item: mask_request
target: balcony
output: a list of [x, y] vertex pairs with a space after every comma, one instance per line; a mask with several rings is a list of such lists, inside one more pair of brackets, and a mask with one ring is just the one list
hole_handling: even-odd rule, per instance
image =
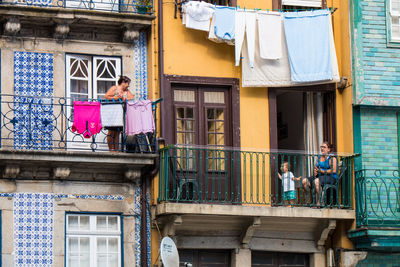
[[356, 213], [357, 229], [350, 231], [349, 236], [353, 241], [357, 248], [363, 249], [400, 251], [400, 235], [399, 231], [400, 227], [400, 178], [398, 170], [364, 169], [356, 172], [355, 184], [356, 204]]
[[[123, 129], [118, 143], [119, 151], [113, 152], [108, 152], [108, 130], [102, 129], [97, 133], [85, 137], [87, 130], [81, 134], [73, 131], [73, 102], [70, 98], [54, 97], [32, 97], [1, 94], [0, 119], [1, 124], [0, 133], [0, 160], [0, 168], [4, 170], [2, 178], [40, 179], [88, 180], [95, 181], [131, 181], [139, 178], [147, 168], [152, 167], [157, 156], [156, 131], [152, 134], [131, 136], [126, 136]], [[153, 113], [155, 119], [159, 100], [152, 103]]]
[[400, 179], [398, 170], [376, 170], [367, 169], [356, 172], [356, 205], [357, 227], [369, 226], [370, 227], [400, 227]]
[[152, 14], [153, 0], [47, 0], [43, 1], [33, 0], [6, 0], [2, 1], [1, 5], [8, 6], [6, 5], [14, 6], [23, 7], [21, 6], [30, 7], [48, 8], [65, 9], [89, 10], [96, 11], [104, 11], [117, 13], [146, 14]]
[[[248, 151], [231, 148], [199, 147], [179, 146], [174, 145], [160, 149], [160, 169], [158, 185], [158, 203], [152, 210], [164, 234], [176, 235], [178, 248], [217, 248], [234, 249], [240, 246], [246, 246], [256, 250], [288, 251], [310, 253], [316, 252], [321, 250], [328, 235], [336, 226], [338, 221], [351, 221], [355, 219], [355, 213], [352, 207], [352, 187], [354, 155], [335, 154], [331, 159], [337, 161], [337, 181], [320, 187], [318, 195], [314, 183], [311, 183], [311, 189], [305, 191], [302, 185], [303, 178], [313, 176], [315, 162], [318, 155], [299, 152], [278, 152]], [[282, 174], [281, 167], [284, 162], [288, 162], [288, 168], [297, 179], [294, 184], [294, 196], [288, 198], [278, 174]]]
[[[160, 158], [161, 162], [159, 190], [159, 202], [202, 203], [209, 203], [225, 205], [255, 205], [303, 207], [321, 207], [347, 209], [352, 209], [351, 190], [353, 156], [335, 155], [338, 165], [337, 180], [323, 186], [320, 190], [316, 190], [315, 184], [311, 183], [311, 190], [305, 190], [302, 184], [304, 178], [313, 176], [315, 164], [318, 154], [309, 154], [285, 152], [268, 152], [246, 151], [231, 149], [203, 148], [172, 146], [160, 150]], [[279, 177], [281, 173], [280, 166], [285, 162], [289, 163], [289, 170], [295, 175], [295, 184], [296, 198], [285, 202], [283, 198], [284, 188]], [[315, 192], [320, 191], [318, 196]]]
[[0, 14], [3, 19], [4, 35], [12, 39], [20, 37], [53, 38], [60, 42], [67, 40], [78, 40], [108, 42], [121, 42], [132, 43], [138, 36], [139, 32], [150, 27], [152, 22], [155, 18], [153, 15], [153, 5], [152, 0], [51, 0], [39, 1], [37, 0], [8, 0], [0, 2]]

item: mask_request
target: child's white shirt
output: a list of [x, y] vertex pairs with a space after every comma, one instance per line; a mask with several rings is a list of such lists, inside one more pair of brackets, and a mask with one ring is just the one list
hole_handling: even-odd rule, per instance
[[295, 177], [294, 176], [292, 172], [288, 171], [289, 172], [285, 172], [282, 176], [282, 180], [284, 192], [291, 191], [295, 190], [295, 182], [291, 179]]

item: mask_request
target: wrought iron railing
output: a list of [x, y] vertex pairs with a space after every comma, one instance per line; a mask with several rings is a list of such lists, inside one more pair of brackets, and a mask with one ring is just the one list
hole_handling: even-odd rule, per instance
[[356, 172], [355, 179], [356, 208], [357, 226], [382, 227], [400, 227], [400, 181], [399, 170], [388, 170], [364, 169]]
[[0, 5], [14, 5], [23, 6], [44, 7], [55, 8], [76, 9], [91, 10], [124, 13], [153, 14], [153, 0], [4, 0], [0, 2]]
[[[8, 148], [20, 150], [67, 150], [71, 151], [75, 150], [84, 151], [109, 151], [109, 144], [117, 146], [117, 151], [148, 153], [153, 153], [157, 152], [156, 138], [157, 130], [157, 105], [162, 99], [152, 102], [152, 108], [155, 121], [155, 131], [151, 133], [132, 136], [127, 136], [122, 126], [120, 137], [117, 142], [110, 138], [108, 130], [103, 128], [97, 133], [85, 138], [85, 131], [82, 135], [73, 130], [73, 103], [72, 99], [59, 97], [37, 97], [0, 94], [0, 142], [1, 148]], [[91, 99], [92, 102], [104, 101], [106, 100]]]
[[[315, 165], [319, 156], [318, 154], [311, 154], [287, 152], [268, 152], [246, 151], [238, 149], [228, 148], [177, 146], [168, 146], [160, 150], [159, 202], [206, 203], [229, 204], [256, 204], [278, 206], [298, 206], [319, 207], [352, 208], [352, 193], [351, 188], [353, 173], [353, 155], [331, 155], [329, 159], [331, 166], [336, 166], [336, 172], [332, 176], [321, 173]], [[294, 177], [287, 179], [283, 175], [285, 164]], [[330, 182], [326, 180], [330, 177]]]

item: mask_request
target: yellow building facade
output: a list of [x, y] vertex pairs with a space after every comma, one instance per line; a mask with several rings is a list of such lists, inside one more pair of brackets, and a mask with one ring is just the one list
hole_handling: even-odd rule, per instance
[[[216, 3], [257, 11], [297, 12], [312, 8], [330, 10], [339, 76], [339, 81], [296, 86], [273, 87], [269, 86], [243, 87], [244, 72], [241, 64], [246, 64], [246, 50], [242, 50], [240, 66], [235, 66], [235, 46], [225, 42], [215, 43], [208, 38], [209, 32], [192, 29], [183, 23], [184, 16], [181, 2], [161, 0], [154, 4], [157, 18], [153, 28], [149, 51], [154, 51], [150, 70], [155, 98], [159, 93], [163, 100], [160, 116], [160, 135], [165, 141], [165, 146], [160, 149], [160, 173], [153, 181], [151, 192], [152, 241], [151, 256], [153, 265], [161, 266], [159, 245], [162, 238], [168, 236], [174, 239], [179, 251], [181, 266], [268, 266], [283, 266], [290, 263], [299, 266], [327, 266], [327, 260], [340, 261], [340, 249], [353, 247], [345, 235], [355, 220], [354, 204], [351, 67], [350, 56], [348, 0], [301, 1], [270, 0], [266, 1], [241, 1], [225, 3]], [[337, 179], [327, 185], [307, 182], [313, 175], [325, 141], [333, 145], [329, 158], [330, 172], [335, 174]], [[295, 198], [286, 199], [285, 173], [293, 173]], [[324, 179], [321, 173], [318, 180]]]

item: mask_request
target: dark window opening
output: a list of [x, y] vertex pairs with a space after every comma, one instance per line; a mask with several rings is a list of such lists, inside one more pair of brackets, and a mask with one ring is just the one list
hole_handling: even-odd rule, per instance
[[259, 251], [252, 251], [252, 267], [309, 267], [309, 254], [287, 253], [271, 252]]
[[179, 250], [180, 263], [179, 267], [186, 267], [188, 263], [193, 267], [230, 267], [230, 251], [224, 250], [188, 250]]

